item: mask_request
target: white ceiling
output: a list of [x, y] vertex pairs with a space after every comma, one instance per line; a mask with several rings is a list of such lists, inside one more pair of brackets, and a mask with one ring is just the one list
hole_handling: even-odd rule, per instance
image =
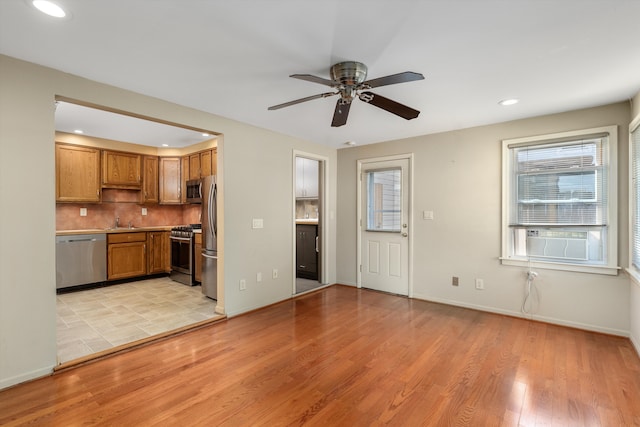
[[[59, 21], [41, 14], [25, 0], [0, 0], [0, 52], [84, 77], [326, 145], [341, 148], [346, 140], [365, 144], [624, 101], [640, 91], [640, 38], [638, 34], [639, 0], [273, 0], [111, 0], [107, 1], [57, 0], [73, 16]], [[417, 119], [407, 121], [361, 101], [355, 100], [346, 125], [337, 129], [330, 126], [336, 97], [318, 99], [275, 111], [267, 111], [268, 106], [328, 91], [326, 86], [287, 77], [295, 72], [327, 78], [330, 65], [345, 60], [361, 61], [369, 67], [369, 79], [407, 71], [423, 73], [425, 80], [376, 88], [372, 91], [422, 111]], [[514, 96], [522, 101], [513, 107], [501, 107], [497, 101]]]
[[214, 135], [142, 119], [66, 102], [60, 101], [56, 103], [55, 118], [56, 130], [75, 134], [79, 129], [83, 135], [150, 146], [175, 148], [188, 146], [214, 138]]

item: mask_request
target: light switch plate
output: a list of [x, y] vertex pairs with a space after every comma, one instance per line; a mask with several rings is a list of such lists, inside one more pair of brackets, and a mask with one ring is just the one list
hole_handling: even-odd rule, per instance
[[255, 229], [259, 229], [263, 228], [263, 219], [258, 219], [254, 218], [252, 221], [252, 228]]
[[142, 216], [146, 216], [147, 214], [147, 208], [143, 207], [142, 210], [141, 214]]
[[426, 220], [433, 220], [434, 218], [434, 212], [432, 211], [423, 211], [423, 219]]

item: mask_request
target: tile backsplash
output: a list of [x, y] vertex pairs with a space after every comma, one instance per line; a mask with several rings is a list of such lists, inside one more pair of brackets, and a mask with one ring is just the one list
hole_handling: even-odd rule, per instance
[[[167, 226], [200, 223], [200, 205], [171, 205], [143, 204], [137, 203], [139, 196], [139, 192], [120, 190], [108, 190], [103, 191], [103, 202], [99, 204], [77, 203], [56, 203], [56, 230], [104, 229], [115, 226], [115, 218], [119, 217], [119, 226], [126, 227], [129, 222], [135, 227]], [[88, 211], [86, 216], [80, 216], [80, 208], [84, 208]], [[147, 215], [142, 216], [142, 208], [146, 208]]]
[[296, 202], [296, 219], [314, 218], [318, 218], [318, 199], [297, 199]]

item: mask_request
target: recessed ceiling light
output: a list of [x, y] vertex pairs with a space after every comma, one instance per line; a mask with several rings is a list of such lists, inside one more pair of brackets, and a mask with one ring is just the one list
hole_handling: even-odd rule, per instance
[[500, 101], [499, 104], [503, 106], [508, 106], [513, 105], [518, 103], [520, 101], [517, 99], [514, 98], [510, 99], [505, 99]]
[[67, 16], [66, 12], [58, 5], [50, 1], [46, 0], [33, 0], [32, 5], [42, 12], [50, 16], [58, 18], [63, 18]]
[[169, 147], [169, 144], [162, 144], [162, 147]]
[[77, 130], [74, 130], [74, 133], [78, 134], [82, 134], [84, 133], [83, 130], [79, 129], [75, 129]]
[[344, 144], [348, 146], [352, 146], [356, 145], [356, 142], [354, 141], [348, 141], [344, 143]]
[[202, 133], [203, 138], [204, 137], [207, 137], [211, 135], [208, 133]]

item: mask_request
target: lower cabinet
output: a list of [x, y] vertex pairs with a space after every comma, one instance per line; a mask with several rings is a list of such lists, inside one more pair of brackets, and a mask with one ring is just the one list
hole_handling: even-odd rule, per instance
[[166, 273], [170, 271], [170, 250], [169, 231], [154, 231], [152, 232], [128, 232], [107, 234], [107, 280], [116, 280], [144, 276], [148, 274]]
[[108, 265], [107, 272], [107, 280], [114, 280], [146, 275], [147, 271], [146, 241], [147, 239], [146, 232], [136, 232], [134, 233], [125, 233], [109, 234], [107, 238], [108, 245], [107, 254]]
[[195, 233], [194, 238], [195, 241], [194, 246], [194, 252], [193, 256], [195, 257], [195, 281], [201, 283], [202, 265], [202, 257], [201, 253], [202, 245], [202, 233]]
[[147, 274], [153, 274], [169, 272], [170, 270], [170, 249], [169, 232], [161, 231], [147, 233], [148, 257], [148, 265]]
[[317, 225], [302, 224], [304, 225], [296, 225], [296, 276], [311, 279], [316, 281], [318, 277], [317, 266], [317, 257], [318, 259], [316, 248]]

